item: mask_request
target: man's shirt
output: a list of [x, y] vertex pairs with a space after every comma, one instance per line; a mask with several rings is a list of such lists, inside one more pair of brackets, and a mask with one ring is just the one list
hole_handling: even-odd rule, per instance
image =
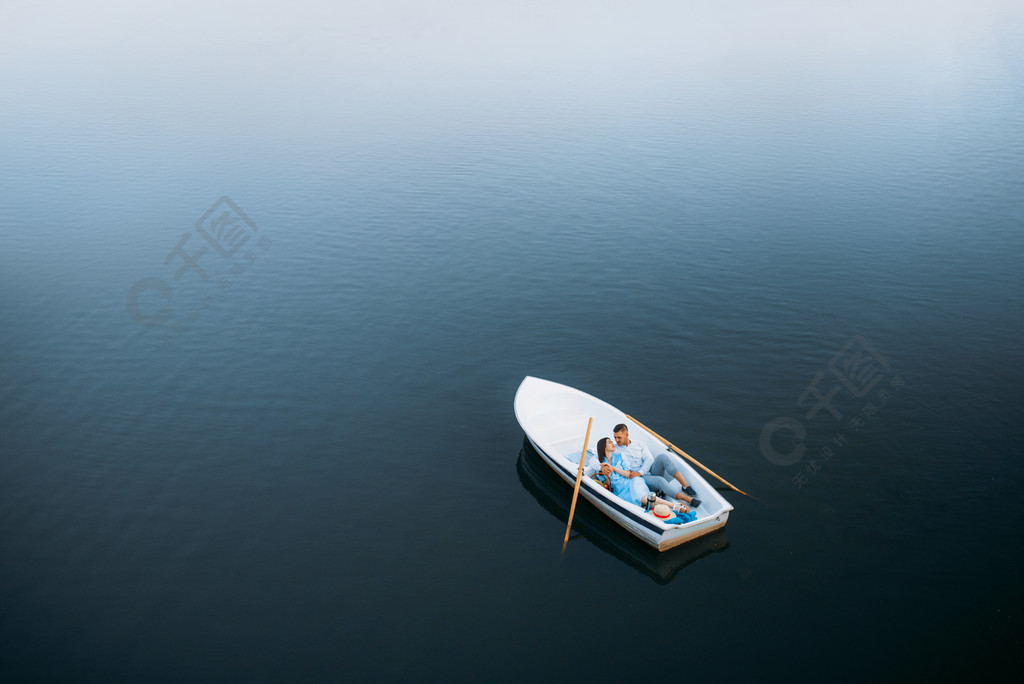
[[654, 461], [654, 457], [647, 446], [632, 440], [628, 446], [617, 446], [616, 453], [621, 453], [623, 462], [626, 469], [639, 472], [641, 476], [647, 475], [649, 473]]

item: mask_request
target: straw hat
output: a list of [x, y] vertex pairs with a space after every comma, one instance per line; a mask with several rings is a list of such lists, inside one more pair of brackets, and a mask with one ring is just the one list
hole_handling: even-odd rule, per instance
[[675, 512], [666, 504], [658, 504], [653, 507], [652, 512], [655, 518], [662, 520], [667, 520], [676, 516]]

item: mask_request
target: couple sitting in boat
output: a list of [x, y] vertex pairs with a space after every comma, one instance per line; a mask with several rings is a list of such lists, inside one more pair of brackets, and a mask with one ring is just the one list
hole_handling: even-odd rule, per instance
[[[686, 513], [702, 504], [695, 496], [696, 492], [688, 483], [669, 454], [659, 454], [656, 458], [645, 445], [633, 442], [629, 439], [627, 426], [620, 424], [613, 429], [614, 438], [602, 438], [597, 445], [598, 460], [602, 463], [595, 478], [621, 498], [641, 506], [647, 506], [650, 497], [654, 497], [654, 503], [669, 505], [675, 511]], [[676, 500], [671, 502], [655, 497], [651, 488], [659, 490]]]

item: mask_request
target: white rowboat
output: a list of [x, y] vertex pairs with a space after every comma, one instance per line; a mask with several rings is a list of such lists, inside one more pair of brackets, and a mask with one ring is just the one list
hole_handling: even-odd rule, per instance
[[[552, 470], [570, 485], [574, 487], [588, 421], [592, 416], [594, 423], [587, 449], [596, 454], [596, 443], [603, 437], [611, 437], [613, 427], [620, 422], [628, 427], [630, 440], [647, 445], [654, 455], [668, 450], [666, 446], [616, 408], [580, 390], [527, 375], [519, 387], [514, 402], [516, 416], [529, 441]], [[685, 461], [669, 450], [686, 480], [696, 491], [696, 497], [703, 503], [694, 510], [698, 518], [688, 523], [669, 525], [637, 506], [618, 497], [585, 476], [581, 484], [580, 494], [615, 522], [654, 548], [664, 551], [712, 532], [725, 526], [733, 506]]]

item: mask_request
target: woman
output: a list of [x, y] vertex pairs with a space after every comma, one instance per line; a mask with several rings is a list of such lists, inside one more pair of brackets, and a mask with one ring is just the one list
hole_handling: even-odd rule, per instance
[[673, 511], [686, 513], [690, 510], [688, 506], [681, 502], [672, 502], [656, 497], [650, 490], [642, 477], [628, 477], [629, 470], [622, 468], [621, 455], [616, 452], [616, 442], [611, 438], [606, 437], [599, 440], [597, 446], [598, 459], [602, 464], [599, 474], [610, 479], [611, 491], [624, 500], [645, 508], [649, 497], [653, 498], [655, 503], [667, 504]]

